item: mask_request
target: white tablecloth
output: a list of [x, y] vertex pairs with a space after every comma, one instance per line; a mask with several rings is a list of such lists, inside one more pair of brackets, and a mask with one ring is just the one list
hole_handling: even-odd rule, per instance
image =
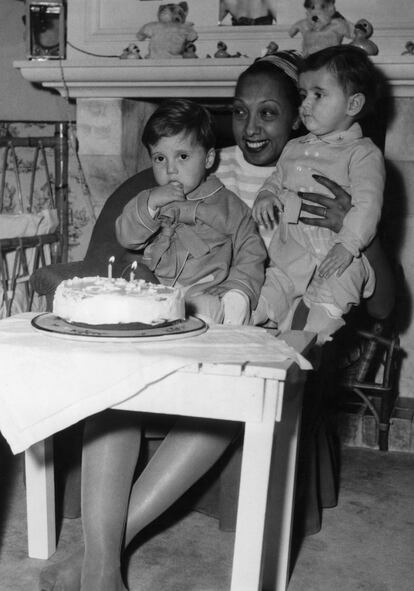
[[263, 329], [255, 327], [235, 327], [217, 326], [198, 336], [172, 341], [140, 343], [108, 343], [61, 339], [36, 330], [29, 322], [35, 314], [27, 313], [0, 320], [0, 373], [1, 379], [0, 402], [0, 430], [15, 454], [23, 451], [33, 444], [73, 424], [86, 417], [127, 399], [144, 389], [147, 385], [163, 378], [183, 367], [196, 363], [251, 362], [275, 362], [293, 359], [304, 369], [311, 369], [310, 365], [303, 357], [281, 340], [270, 335]]

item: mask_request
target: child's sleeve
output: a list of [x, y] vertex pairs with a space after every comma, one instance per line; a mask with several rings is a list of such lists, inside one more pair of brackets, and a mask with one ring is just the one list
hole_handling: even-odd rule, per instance
[[349, 169], [350, 173], [352, 206], [344, 219], [343, 227], [337, 235], [336, 241], [342, 244], [355, 256], [359, 256], [362, 250], [366, 248], [376, 235], [378, 224], [381, 217], [385, 179], [385, 167], [382, 152], [370, 141], [359, 147], [352, 156]]
[[263, 184], [258, 193], [259, 195], [261, 191], [269, 191], [278, 198], [282, 188], [282, 182], [283, 176], [282, 169], [278, 163], [275, 169]]
[[249, 209], [239, 198], [232, 194], [231, 198], [234, 203], [226, 224], [226, 233], [232, 236], [233, 248], [233, 258], [228, 277], [220, 286], [221, 293], [234, 290], [242, 291], [249, 299], [252, 310], [256, 307], [261, 288], [264, 281], [265, 265], [267, 257], [267, 251]]
[[153, 218], [150, 214], [148, 207], [148, 201], [151, 190], [144, 190], [126, 204], [121, 215], [117, 219], [115, 223], [116, 235], [119, 243], [125, 248], [133, 250], [143, 250], [154, 234], [160, 227], [160, 222], [157, 217]]
[[261, 191], [268, 191], [275, 195], [283, 205], [284, 221], [287, 223], [297, 224], [299, 222], [299, 218], [302, 205], [302, 201], [295, 192], [289, 190], [284, 188], [283, 177], [283, 161], [284, 155], [288, 153], [288, 145], [282, 154], [274, 171], [266, 180], [258, 193], [258, 196]]

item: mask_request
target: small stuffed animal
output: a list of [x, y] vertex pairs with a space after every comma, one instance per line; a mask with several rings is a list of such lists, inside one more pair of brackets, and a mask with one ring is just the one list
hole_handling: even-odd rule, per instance
[[158, 21], [145, 24], [137, 33], [137, 40], [142, 41], [149, 39], [149, 51], [146, 57], [160, 59], [182, 56], [186, 45], [190, 42], [194, 42], [198, 37], [192, 23], [185, 23], [188, 12], [188, 6], [187, 2], [181, 2], [177, 4], [171, 3], [158, 6]]
[[406, 54], [410, 55], [414, 55], [414, 42], [412, 41], [408, 41], [405, 45], [405, 51], [403, 51], [401, 55], [406, 55]]
[[369, 55], [377, 55], [379, 50], [377, 46], [374, 42], [369, 39], [373, 33], [373, 27], [371, 23], [365, 19], [360, 19], [355, 23], [354, 30], [354, 34], [353, 39], [350, 44], [360, 48], [364, 50]]
[[306, 18], [298, 21], [292, 25], [289, 31], [289, 36], [294, 37], [297, 33], [301, 33], [303, 39], [302, 44], [302, 52], [304, 57], [323, 48], [341, 44], [345, 37], [352, 38], [353, 30], [353, 25], [336, 11], [335, 0], [304, 0], [304, 6], [306, 13]]
[[242, 53], [238, 52], [235, 54], [230, 54], [227, 50], [227, 45], [223, 41], [219, 41], [217, 44], [217, 50], [214, 54], [215, 59], [216, 58], [226, 58], [241, 57]]
[[191, 59], [198, 58], [198, 56], [196, 53], [196, 47], [194, 43], [192, 42], [187, 42], [185, 45], [184, 50], [182, 55], [184, 59]]
[[272, 41], [267, 45], [262, 55], [263, 57], [266, 56], [273, 55], [278, 52], [279, 48], [279, 46], [276, 42]]
[[140, 50], [136, 44], [131, 43], [123, 50], [121, 56], [120, 54], [120, 59], [142, 59], [142, 57], [140, 54]]

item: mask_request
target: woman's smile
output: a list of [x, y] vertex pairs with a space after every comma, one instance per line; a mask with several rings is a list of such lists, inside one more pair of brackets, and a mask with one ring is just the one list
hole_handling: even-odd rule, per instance
[[259, 152], [260, 151], [269, 144], [269, 140], [252, 140], [245, 138], [244, 141], [246, 146], [248, 150], [255, 152]]

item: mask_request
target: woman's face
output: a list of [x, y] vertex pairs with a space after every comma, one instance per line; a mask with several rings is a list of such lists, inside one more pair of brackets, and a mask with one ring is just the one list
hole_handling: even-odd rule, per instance
[[263, 73], [249, 75], [239, 84], [233, 104], [233, 115], [232, 122], [235, 141], [242, 151], [246, 161], [257, 166], [271, 166], [276, 164], [281, 152], [289, 138], [293, 127], [297, 119], [296, 108], [289, 103], [288, 96], [283, 87], [283, 82], [277, 78], [270, 77]]

